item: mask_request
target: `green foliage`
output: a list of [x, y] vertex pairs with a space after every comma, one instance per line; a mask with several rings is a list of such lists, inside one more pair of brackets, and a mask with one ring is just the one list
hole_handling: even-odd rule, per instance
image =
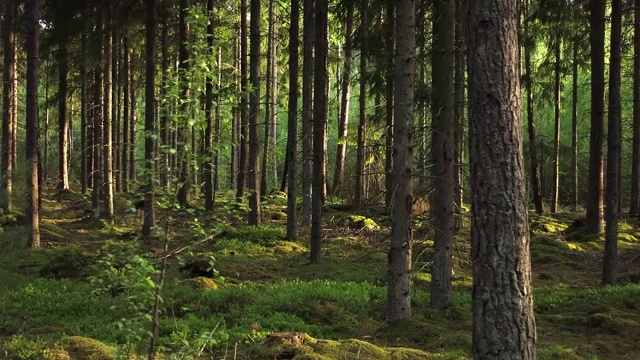
[[269, 247], [270, 246], [274, 246], [278, 241], [283, 239], [286, 235], [286, 229], [284, 229], [280, 226], [262, 225], [258, 225], [256, 226], [246, 226], [238, 228], [235, 237], [238, 241]]
[[47, 256], [47, 261], [39, 271], [40, 275], [44, 277], [61, 278], [84, 278], [88, 271], [93, 261], [94, 257], [78, 246], [76, 245], [69, 245], [51, 251]]

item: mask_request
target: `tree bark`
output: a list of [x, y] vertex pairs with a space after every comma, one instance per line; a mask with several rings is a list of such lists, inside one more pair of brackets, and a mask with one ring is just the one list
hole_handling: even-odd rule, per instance
[[366, 126], [367, 72], [367, 46], [368, 18], [369, 4], [368, 0], [362, 0], [362, 5], [360, 10], [361, 20], [359, 32], [360, 32], [361, 43], [360, 66], [359, 119], [357, 137], [357, 148], [355, 173], [354, 206], [357, 210], [361, 205], [363, 185], [365, 148]]
[[[171, 131], [169, 117], [169, 109], [167, 88], [169, 85], [169, 73], [168, 75], [170, 57], [169, 52], [169, 39], [168, 35], [169, 29], [167, 10], [161, 12], [161, 52], [162, 56], [161, 65], [161, 78], [162, 83], [160, 92], [161, 94], [160, 113], [160, 137], [161, 145], [166, 148], [171, 146], [170, 141], [170, 135]], [[170, 153], [166, 150], [161, 150], [161, 168], [159, 169], [160, 175], [160, 182], [161, 186], [167, 189], [170, 187], [173, 173], [170, 163]]]
[[261, 170], [260, 177], [260, 181], [261, 195], [264, 197], [268, 191], [268, 182], [270, 147], [271, 139], [276, 135], [272, 133], [273, 125], [274, 104], [276, 100], [274, 93], [275, 88], [274, 84], [277, 74], [274, 74], [274, 63], [278, 61], [274, 56], [275, 37], [274, 36], [275, 20], [273, 0], [268, 0], [268, 21], [267, 44], [266, 84], [265, 85], [266, 91], [264, 132]]
[[328, 30], [328, 0], [316, 0], [315, 13], [315, 54], [314, 61], [313, 126], [313, 166], [311, 236], [310, 257], [311, 263], [319, 263], [322, 233], [321, 222], [321, 210], [323, 203], [323, 188], [325, 184], [325, 126], [327, 122], [327, 82]]
[[631, 195], [630, 214], [636, 216], [640, 214], [640, 0], [634, 0], [634, 14], [633, 63], [633, 130], [632, 153]]
[[153, 233], [155, 222], [155, 183], [156, 179], [155, 172], [155, 141], [156, 137], [155, 116], [155, 43], [156, 22], [155, 15], [156, 7], [155, 0], [146, 0], [146, 21], [145, 25], [146, 35], [145, 45], [146, 50], [145, 54], [146, 58], [145, 87], [145, 160], [144, 209], [142, 233], [143, 239], [150, 239]]
[[39, 130], [38, 109], [38, 81], [39, 47], [38, 35], [40, 26], [39, 21], [39, 0], [25, 0], [26, 36], [27, 69], [26, 80], [26, 150], [27, 172], [26, 176], [27, 194], [27, 199], [25, 211], [25, 219], [28, 230], [28, 247], [33, 248], [40, 248], [39, 208], [39, 171], [38, 134]]
[[238, 175], [236, 187], [237, 185], [236, 197], [238, 201], [243, 201], [245, 190], [247, 183], [246, 179], [247, 165], [247, 149], [248, 142], [247, 131], [249, 114], [248, 109], [248, 76], [248, 65], [247, 61], [248, 47], [247, 9], [247, 0], [240, 0], [240, 15], [241, 19], [240, 36], [240, 69], [241, 75], [240, 90], [241, 94], [240, 107], [240, 122], [239, 126], [240, 130], [239, 155], [237, 170]]
[[[191, 157], [188, 150], [189, 132], [190, 127], [186, 121], [190, 113], [189, 98], [189, 81], [188, 76], [190, 69], [189, 54], [187, 45], [189, 26], [186, 20], [187, 11], [189, 7], [189, 0], [180, 0], [179, 7], [179, 34], [178, 38], [179, 44], [179, 60], [178, 69], [180, 80], [181, 93], [180, 94], [181, 99], [180, 110], [181, 115], [184, 121], [178, 125], [177, 146], [177, 154], [179, 158], [179, 188], [177, 194], [177, 201], [180, 206], [185, 207], [189, 207], [191, 183]], [[195, 149], [190, 150], [195, 152]]]
[[250, 26], [250, 77], [251, 91], [249, 95], [249, 103], [250, 107], [249, 118], [249, 151], [248, 174], [249, 204], [250, 211], [248, 218], [249, 225], [258, 225], [260, 222], [260, 203], [259, 170], [259, 137], [258, 124], [260, 113], [260, 43], [261, 39], [260, 32], [260, 0], [251, 0], [250, 5], [251, 9]]
[[[213, 115], [213, 74], [209, 74], [206, 78], [205, 91], [205, 110], [206, 124], [204, 142], [205, 153], [204, 154], [204, 194], [205, 210], [212, 211], [214, 207], [213, 160], [213, 151], [212, 147], [214, 126]], [[214, 52], [214, 44], [213, 39], [214, 33], [213, 4], [213, 0], [207, 0], [206, 6], [209, 22], [207, 28], [207, 41], [208, 51], [212, 56]]]
[[605, 0], [590, 0], [590, 23], [591, 27], [590, 34], [591, 56], [591, 115], [590, 148], [587, 203], [586, 220], [586, 234], [598, 234], [602, 232], [603, 194], [603, 139], [604, 117], [604, 88], [605, 84], [604, 73], [604, 50], [605, 28]]
[[395, 104], [394, 113], [395, 122], [393, 130], [393, 179], [394, 198], [391, 215], [391, 244], [388, 256], [388, 277], [389, 281], [387, 297], [387, 320], [393, 322], [411, 317], [410, 277], [411, 269], [412, 239], [412, 213], [413, 195], [412, 184], [414, 84], [416, 56], [415, 47], [415, 10], [414, 1], [404, 0], [397, 0], [396, 5], [396, 52], [395, 63], [402, 66], [396, 66], [395, 70], [394, 85]]
[[14, 139], [12, 126], [14, 93], [13, 89], [15, 73], [15, 39], [14, 22], [15, 0], [6, 0], [4, 8], [4, 19], [2, 28], [3, 50], [3, 69], [2, 92], [3, 96], [2, 119], [2, 157], [1, 161], [2, 167], [0, 183], [0, 208], [5, 212], [10, 212], [12, 203], [11, 199], [13, 186], [12, 182], [13, 172], [13, 156], [12, 152]]
[[454, 60], [455, 64], [454, 85], [454, 172], [454, 231], [458, 232], [462, 227], [463, 185], [464, 180], [463, 167], [464, 145], [464, 126], [466, 122], [465, 113], [466, 104], [465, 99], [465, 92], [466, 86], [465, 79], [466, 65], [465, 48], [463, 30], [463, 0], [455, 0], [455, 41]]
[[467, 31], [469, 78], [470, 149], [472, 204], [472, 222], [471, 229], [473, 269], [473, 330], [472, 351], [474, 359], [536, 359], [536, 338], [531, 281], [528, 220], [522, 145], [522, 109], [518, 71], [518, 51], [516, 2], [505, 0], [477, 0], [468, 2]]
[[618, 231], [619, 209], [619, 184], [621, 145], [620, 131], [621, 127], [621, 57], [622, 0], [612, 0], [610, 50], [609, 100], [608, 109], [607, 163], [606, 202], [606, 220], [605, 243], [603, 262], [603, 284], [613, 284], [617, 283], [618, 263]]
[[434, 18], [433, 50], [435, 54], [432, 58], [432, 129], [432, 151], [434, 163], [434, 197], [433, 208], [435, 232], [434, 251], [434, 258], [431, 274], [431, 306], [439, 309], [451, 307], [453, 301], [452, 278], [452, 257], [454, 234], [453, 220], [454, 190], [454, 158], [453, 143], [454, 119], [453, 115], [454, 105], [454, 5], [453, 0], [435, 0], [434, 5]]
[[299, 65], [298, 53], [299, 47], [299, 0], [292, 0], [291, 5], [289, 36], [289, 84], [288, 107], [288, 123], [287, 162], [287, 175], [289, 183], [287, 189], [287, 239], [292, 241], [297, 238], [297, 204], [296, 177], [298, 138], [298, 87], [299, 83], [298, 79]]
[[[103, 100], [102, 95], [102, 72], [103, 46], [95, 46], [94, 84], [93, 115], [93, 149], [92, 204], [94, 212], [94, 217], [98, 218], [100, 215], [100, 210], [99, 206], [103, 189], [102, 175], [104, 170], [103, 166], [102, 149], [103, 144], [102, 139], [103, 132], [102, 111]], [[94, 43], [101, 44], [103, 40], [102, 23], [102, 14], [99, 10], [96, 16], [95, 35]]]
[[560, 99], [561, 95], [560, 91], [561, 79], [560, 73], [561, 49], [561, 41], [560, 36], [557, 32], [555, 36], [554, 51], [555, 62], [554, 65], [554, 146], [553, 169], [553, 190], [551, 208], [551, 213], [555, 213], [558, 212], [559, 189], [559, 172], [560, 150]]
[[[89, 165], [91, 160], [88, 139], [88, 134], [90, 134], [88, 118], [88, 106], [87, 85], [88, 81], [87, 74], [87, 63], [86, 58], [87, 54], [87, 35], [86, 26], [83, 22], [83, 27], [81, 39], [81, 51], [80, 80], [81, 122], [80, 130], [81, 134], [81, 175], [80, 173], [81, 190], [82, 194], [87, 193], [89, 173]], [[83, 16], [85, 16], [84, 9], [83, 11]]]
[[385, 51], [386, 55], [385, 74], [386, 78], [385, 95], [385, 121], [386, 125], [385, 140], [385, 207], [390, 210], [393, 199], [392, 173], [393, 141], [394, 109], [394, 47], [395, 43], [394, 30], [394, 17], [395, 5], [393, 1], [388, 1], [386, 8], [386, 17], [384, 25], [387, 38]]
[[577, 51], [579, 44], [575, 41], [573, 50], [572, 75], [572, 151], [572, 156], [571, 154], [572, 162], [571, 181], [572, 207], [573, 211], [577, 211], [579, 205], [578, 182], [578, 148], [577, 144], [578, 140], [578, 127], [577, 129], [578, 121], [578, 68]]
[[303, 142], [302, 151], [302, 225], [307, 226], [311, 224], [312, 201], [313, 163], [313, 94], [314, 32], [314, 0], [303, 0], [303, 68], [302, 91], [303, 104], [302, 115], [302, 138]]
[[105, 212], [104, 217], [108, 220], [112, 222], [115, 214], [114, 209], [113, 163], [112, 103], [113, 102], [112, 93], [113, 80], [111, 71], [113, 64], [111, 63], [113, 46], [112, 24], [110, 4], [105, 4], [105, 11], [104, 54], [104, 88], [103, 95], [104, 99], [103, 112], [103, 146], [104, 184], [105, 188], [103, 202]]

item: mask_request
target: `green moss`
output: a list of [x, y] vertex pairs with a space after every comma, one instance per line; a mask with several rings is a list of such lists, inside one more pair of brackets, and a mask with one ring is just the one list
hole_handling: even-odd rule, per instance
[[265, 214], [269, 219], [276, 221], [286, 221], [287, 219], [287, 213], [280, 211], [272, 211]]
[[213, 279], [205, 277], [197, 277], [193, 278], [182, 280], [182, 283], [192, 288], [206, 291], [211, 290], [215, 290], [219, 288], [219, 285]]
[[78, 336], [63, 337], [60, 342], [62, 346], [68, 353], [70, 357], [70, 360], [114, 360], [114, 349], [96, 340], [89, 338]]
[[565, 348], [560, 346], [554, 346], [556, 347], [538, 349], [537, 356], [538, 360], [580, 360], [584, 358], [575, 353], [574, 350]]
[[364, 216], [356, 215], [349, 215], [349, 227], [354, 229], [358, 229], [377, 230], [381, 227], [372, 219]]

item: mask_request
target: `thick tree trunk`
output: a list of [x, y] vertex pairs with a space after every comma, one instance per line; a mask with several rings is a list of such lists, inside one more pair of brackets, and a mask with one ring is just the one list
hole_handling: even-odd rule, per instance
[[525, 66], [525, 87], [527, 103], [527, 123], [529, 142], [532, 191], [536, 214], [542, 214], [544, 211], [544, 207], [542, 194], [541, 175], [538, 153], [537, 141], [534, 116], [534, 104], [532, 84], [531, 52], [534, 45], [532, 36], [529, 26], [529, 9], [530, 3], [527, 1], [524, 8], [525, 40], [524, 48]]
[[297, 237], [297, 204], [296, 177], [298, 138], [298, 83], [299, 61], [298, 57], [299, 43], [299, 0], [292, 0], [291, 5], [289, 36], [289, 83], [288, 106], [288, 128], [287, 157], [286, 161], [287, 169], [287, 175], [289, 183], [287, 190], [287, 240], [295, 240]]
[[573, 49], [572, 74], [572, 148], [572, 152], [571, 156], [572, 160], [571, 182], [572, 206], [573, 211], [577, 211], [579, 203], [578, 186], [578, 148], [577, 144], [578, 140], [578, 127], [577, 129], [578, 121], [578, 62], [577, 55], [578, 43], [576, 42]]
[[362, 0], [362, 5], [360, 11], [361, 15], [360, 34], [361, 39], [360, 68], [359, 119], [357, 137], [357, 148], [355, 174], [354, 195], [354, 204], [355, 208], [361, 207], [363, 184], [365, 148], [366, 126], [367, 72], [367, 49], [366, 49], [368, 26], [368, 18], [369, 4], [368, 0]]
[[605, 84], [604, 73], [604, 50], [605, 28], [605, 0], [590, 0], [590, 23], [591, 27], [590, 34], [591, 56], [591, 114], [590, 147], [587, 203], [586, 220], [586, 234], [598, 234], [602, 232], [603, 194], [603, 139], [604, 117], [604, 88]]
[[618, 266], [618, 231], [619, 209], [619, 183], [621, 148], [620, 130], [621, 126], [621, 57], [622, 0], [612, 0], [610, 50], [609, 100], [608, 109], [607, 163], [606, 200], [606, 219], [605, 246], [603, 260], [603, 284], [615, 284], [617, 280]]
[[[155, 138], [156, 133], [155, 124], [155, 48], [154, 44], [155, 40], [156, 25], [155, 14], [155, 0], [146, 0], [146, 18], [145, 25], [146, 29], [145, 52], [146, 59], [145, 86], [145, 181], [144, 188], [145, 192], [144, 203], [144, 209], [142, 233], [143, 239], [150, 239], [153, 233], [155, 222], [155, 175]], [[158, 338], [156, 334], [153, 338]], [[152, 344], [152, 351], [154, 347]]]
[[633, 131], [632, 154], [631, 194], [630, 214], [636, 216], [640, 214], [640, 0], [634, 0], [634, 29], [633, 50], [634, 48], [633, 59]]
[[454, 105], [454, 5], [453, 0], [436, 0], [434, 4], [433, 45], [434, 54], [439, 54], [432, 57], [432, 129], [432, 151], [434, 163], [435, 189], [433, 207], [435, 234], [434, 258], [431, 274], [431, 306], [437, 308], [446, 308], [451, 306], [453, 301], [452, 280], [452, 258], [454, 234], [453, 209], [454, 201], [454, 154], [453, 143], [454, 119], [453, 115]]
[[560, 75], [561, 47], [561, 42], [560, 35], [556, 34], [554, 49], [555, 64], [554, 65], [554, 146], [553, 169], [553, 179], [552, 192], [551, 213], [555, 213], [558, 211], [559, 191], [559, 172], [560, 150], [560, 99], [561, 95], [560, 90], [561, 73]]
[[240, 0], [240, 15], [241, 19], [240, 36], [240, 70], [241, 74], [240, 91], [241, 95], [240, 106], [240, 122], [239, 126], [240, 130], [239, 155], [239, 159], [237, 169], [238, 176], [236, 186], [237, 186], [236, 197], [238, 201], [244, 201], [245, 188], [247, 184], [246, 178], [247, 166], [248, 141], [247, 131], [249, 119], [247, 90], [248, 92], [248, 64], [247, 60], [248, 48], [247, 5], [247, 0]]
[[312, 171], [313, 165], [313, 95], [314, 29], [314, 0], [304, 0], [303, 5], [303, 68], [302, 91], [303, 104], [302, 115], [302, 141], [303, 139], [302, 158], [302, 226], [308, 226], [311, 222], [312, 192], [313, 173]]
[[334, 176], [333, 180], [332, 193], [336, 194], [339, 186], [344, 182], [344, 167], [347, 145], [347, 138], [351, 90], [352, 45], [353, 31], [353, 14], [354, 12], [352, 4], [348, 4], [345, 23], [344, 66], [342, 77], [342, 81], [340, 99], [340, 112], [338, 124], [338, 145], [336, 153], [336, 159]]
[[38, 133], [39, 126], [38, 113], [38, 81], [39, 47], [38, 35], [40, 27], [39, 6], [39, 0], [25, 0], [26, 36], [27, 69], [26, 80], [26, 150], [27, 172], [26, 176], [27, 194], [27, 199], [25, 211], [25, 215], [26, 225], [28, 229], [28, 246], [32, 248], [40, 248], [39, 206], [39, 172]]
[[311, 235], [310, 258], [311, 263], [318, 263], [320, 259], [321, 237], [322, 237], [321, 210], [323, 203], [323, 188], [325, 184], [325, 160], [325, 126], [327, 122], [327, 68], [328, 46], [328, 0], [317, 0], [315, 8], [315, 54], [314, 61], [313, 126], [313, 167]]
[[469, 76], [470, 149], [472, 204], [472, 223], [471, 228], [473, 271], [473, 330], [472, 351], [474, 359], [536, 359], [536, 336], [532, 295], [528, 221], [522, 141], [522, 109], [518, 71], [518, 51], [516, 2], [505, 0], [477, 0], [468, 2], [467, 33]]
[[11, 206], [13, 167], [13, 156], [12, 152], [14, 139], [12, 126], [14, 93], [13, 89], [15, 73], [15, 41], [14, 22], [15, 0], [6, 0], [4, 8], [4, 19], [2, 23], [3, 64], [2, 97], [3, 104], [2, 109], [2, 157], [1, 162], [2, 166], [0, 184], [0, 208], [5, 212], [11, 211]]
[[249, 103], [250, 107], [249, 118], [249, 151], [248, 174], [249, 204], [250, 211], [248, 218], [249, 225], [258, 225], [260, 222], [260, 203], [259, 170], [259, 138], [258, 123], [260, 115], [260, 47], [261, 36], [260, 33], [260, 0], [251, 0], [250, 4], [251, 8], [250, 27], [250, 77], [251, 91], [249, 95]]
[[392, 177], [394, 193], [391, 216], [391, 243], [388, 259], [388, 275], [387, 312], [386, 317], [388, 321], [393, 322], [411, 317], [410, 281], [412, 248], [412, 213], [413, 195], [412, 186], [414, 85], [416, 54], [415, 49], [415, 7], [413, 1], [405, 0], [397, 0], [396, 5], [396, 55], [395, 62], [403, 66], [396, 66], [394, 79], [395, 93], [393, 159]]

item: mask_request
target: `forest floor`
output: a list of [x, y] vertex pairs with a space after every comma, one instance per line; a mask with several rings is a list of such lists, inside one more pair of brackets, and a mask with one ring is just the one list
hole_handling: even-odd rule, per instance
[[[158, 325], [160, 359], [468, 359], [471, 347], [471, 266], [468, 216], [463, 215], [464, 226], [457, 239], [454, 254], [455, 306], [443, 312], [428, 306], [433, 231], [423, 213], [415, 216], [414, 266], [412, 295], [413, 319], [392, 325], [385, 324], [386, 274], [389, 220], [383, 208], [365, 207], [356, 212], [326, 207], [321, 264], [308, 265], [308, 231], [302, 230], [297, 242], [284, 241], [286, 197], [278, 192], [263, 201], [263, 225], [256, 227], [243, 226], [247, 210], [228, 200], [233, 194], [221, 194], [213, 216], [195, 208], [158, 211], [158, 222], [162, 236], [149, 244], [139, 240], [140, 217], [134, 208], [135, 198], [123, 196], [116, 198], [117, 216], [113, 225], [91, 218], [89, 198], [73, 193], [55, 194], [48, 190], [42, 204], [42, 249], [25, 250], [26, 232], [14, 215], [1, 215], [0, 256], [0, 359], [94, 359], [141, 358], [148, 349], [156, 284], [166, 259]], [[577, 214], [562, 213], [531, 218], [531, 248], [539, 359], [640, 359], [640, 229], [636, 220], [622, 219], [620, 225], [620, 285], [613, 287], [600, 287], [603, 238], [582, 236]]]

